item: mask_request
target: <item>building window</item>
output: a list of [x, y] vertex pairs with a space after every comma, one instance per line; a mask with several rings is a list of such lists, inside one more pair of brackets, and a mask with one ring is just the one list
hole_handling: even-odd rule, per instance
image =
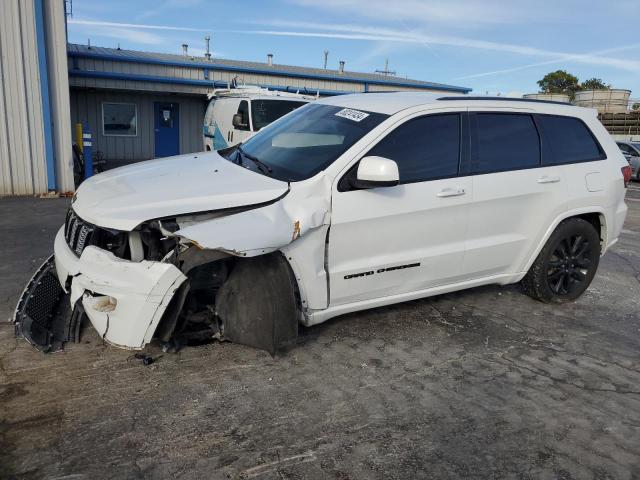
[[130, 103], [110, 103], [104, 102], [102, 105], [103, 129], [103, 135], [108, 136], [137, 136], [137, 108], [136, 104]]

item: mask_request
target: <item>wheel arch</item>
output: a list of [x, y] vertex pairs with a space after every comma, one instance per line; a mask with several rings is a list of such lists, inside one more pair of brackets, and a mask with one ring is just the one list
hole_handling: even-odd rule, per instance
[[519, 272], [517, 281], [521, 280], [531, 267], [550, 237], [561, 222], [571, 218], [580, 218], [588, 222], [594, 226], [600, 237], [601, 243], [601, 254], [605, 253], [607, 246], [607, 224], [605, 211], [602, 207], [596, 206], [569, 210], [558, 216], [545, 232], [522, 270]]

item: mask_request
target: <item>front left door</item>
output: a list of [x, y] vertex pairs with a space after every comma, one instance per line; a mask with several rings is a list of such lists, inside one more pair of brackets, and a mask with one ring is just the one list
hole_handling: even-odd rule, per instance
[[177, 155], [180, 153], [179, 134], [179, 104], [166, 102], [154, 102], [154, 115], [155, 119], [154, 123], [155, 137], [155, 158]]
[[[328, 267], [330, 278], [330, 306], [338, 305], [415, 291], [459, 281], [465, 249], [466, 226], [469, 206], [472, 196], [470, 177], [459, 177], [463, 131], [463, 117], [456, 112], [415, 117], [401, 123], [363, 156], [380, 156], [394, 160], [398, 164], [401, 185], [361, 190], [349, 189], [343, 178], [334, 188], [328, 248]], [[357, 164], [346, 175], [352, 174]]]

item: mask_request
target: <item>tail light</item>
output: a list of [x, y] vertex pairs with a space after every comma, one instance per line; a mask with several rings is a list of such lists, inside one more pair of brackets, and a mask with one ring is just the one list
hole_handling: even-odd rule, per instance
[[623, 176], [625, 188], [627, 187], [629, 182], [630, 182], [632, 175], [632, 170], [631, 166], [628, 165], [621, 168], [621, 169]]

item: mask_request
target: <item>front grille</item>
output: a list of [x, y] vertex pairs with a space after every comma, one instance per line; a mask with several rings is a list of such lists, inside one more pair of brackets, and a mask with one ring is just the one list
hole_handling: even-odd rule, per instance
[[66, 219], [64, 233], [66, 242], [70, 249], [79, 257], [86, 246], [91, 245], [92, 238], [96, 230], [96, 227], [84, 221], [71, 209], [69, 209]]

